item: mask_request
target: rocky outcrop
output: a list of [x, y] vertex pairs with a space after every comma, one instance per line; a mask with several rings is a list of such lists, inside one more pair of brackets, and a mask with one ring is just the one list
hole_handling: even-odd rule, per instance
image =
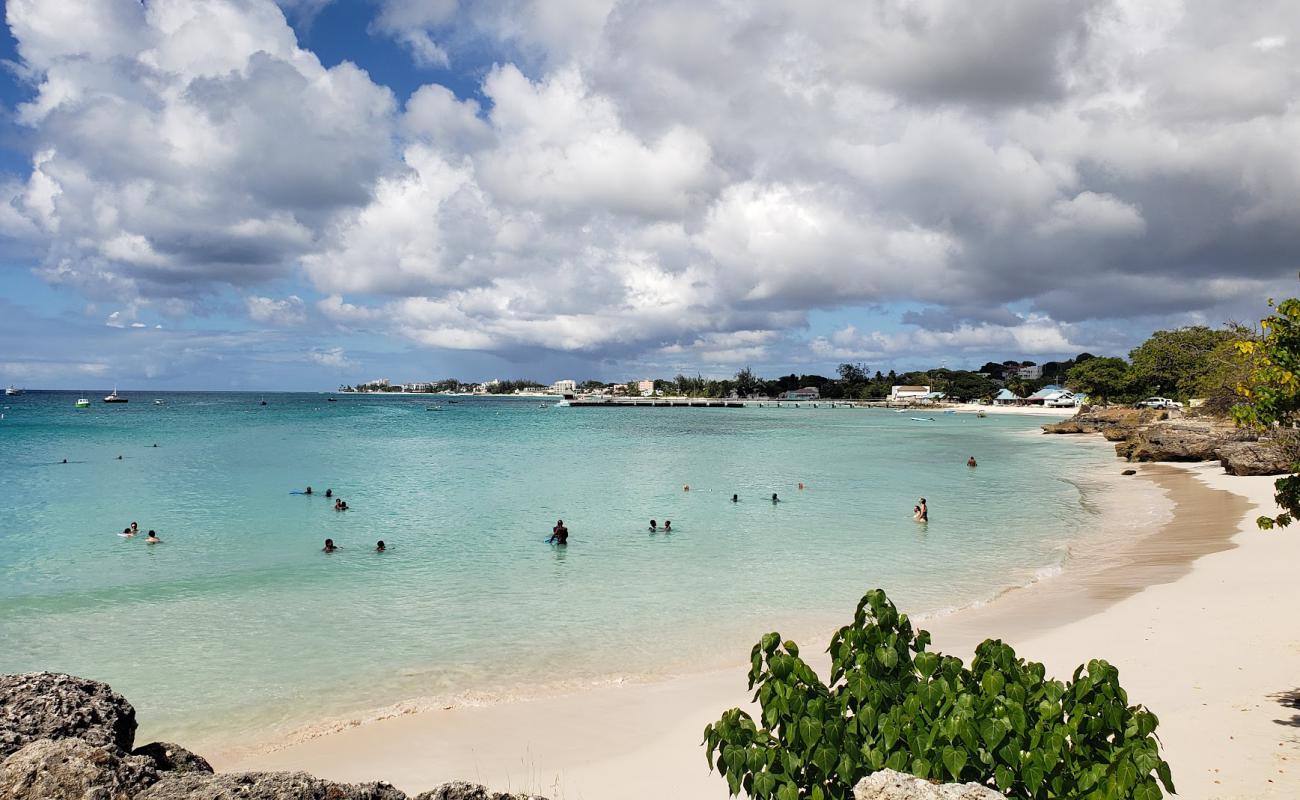
[[0, 675], [0, 759], [17, 751], [29, 743], [41, 739], [80, 739], [92, 745], [116, 747], [130, 753], [137, 725], [133, 707], [106, 684], [59, 673], [35, 673]]
[[1063, 421], [1042, 425], [1044, 433], [1063, 434], [1100, 433], [1110, 440], [1116, 440], [1125, 438], [1140, 426], [1157, 421], [1168, 413], [1150, 409], [1114, 408], [1101, 408], [1085, 407], [1073, 417]]
[[159, 779], [153, 760], [146, 757], [128, 755], [114, 746], [97, 746], [80, 739], [41, 739], [29, 743], [0, 763], [0, 797], [8, 800], [57, 798], [61, 800], [131, 800]]
[[538, 795], [519, 793], [500, 793], [492, 792], [481, 785], [458, 781], [444, 784], [432, 790], [417, 795], [413, 800], [546, 800]]
[[[407, 800], [407, 795], [385, 782], [350, 784], [325, 780], [302, 772], [216, 774], [204, 758], [174, 743], [153, 742], [131, 750], [137, 725], [133, 707], [106, 684], [57, 673], [0, 674], [0, 800]], [[417, 796], [416, 800], [546, 800], [536, 795], [494, 793], [476, 784], [453, 782]]]
[[1219, 421], [1179, 419], [1158, 422], [1140, 427], [1124, 442], [1117, 445], [1117, 454], [1131, 461], [1204, 461], [1218, 459], [1218, 450], [1223, 444], [1239, 440], [1244, 433], [1232, 425]]
[[886, 769], [874, 773], [861, 780], [854, 788], [854, 800], [1006, 800], [1005, 795], [977, 783], [955, 784], [938, 784], [913, 776]]
[[320, 779], [303, 772], [264, 772], [212, 774], [190, 772], [169, 775], [136, 796], [134, 800], [407, 800], [407, 795], [386, 783], [345, 784]]
[[133, 755], [144, 756], [152, 759], [159, 771], [182, 773], [191, 772], [212, 774], [214, 770], [206, 759], [178, 745], [166, 742], [153, 742], [137, 748], [133, 751]]
[[1291, 464], [1300, 456], [1300, 446], [1290, 448], [1258, 441], [1254, 432], [1236, 427], [1226, 418], [1208, 416], [1190, 417], [1180, 413], [1143, 409], [1110, 408], [1082, 411], [1072, 419], [1042, 426], [1045, 433], [1063, 434], [1076, 433], [1098, 433], [1114, 443], [1117, 456], [1133, 462], [1190, 462], [1221, 460], [1229, 473], [1243, 475], [1266, 475], [1287, 473]]
[[1231, 442], [1221, 445], [1218, 449], [1217, 455], [1227, 473], [1234, 475], [1275, 475], [1291, 473], [1293, 466], [1300, 458], [1295, 445], [1276, 441], [1262, 441], [1260, 442]]

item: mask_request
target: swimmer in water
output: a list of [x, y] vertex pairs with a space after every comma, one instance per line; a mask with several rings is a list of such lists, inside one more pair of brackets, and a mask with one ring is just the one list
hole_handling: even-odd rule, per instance
[[66, 458], [65, 457], [62, 461], [63, 464], [67, 464], [68, 462]]
[[805, 486], [802, 482], [799, 482], [797, 486], [798, 490], [804, 490]]
[[920, 498], [918, 504], [914, 508], [914, 519], [919, 522], [928, 522], [928, 510], [925, 498]]
[[118, 455], [120, 456], [117, 456], [116, 460], [123, 460], [123, 456], [122, 455]]
[[302, 492], [306, 495], [310, 495], [314, 492], [313, 491], [311, 486], [307, 486], [304, 492]]
[[553, 529], [552, 536], [548, 539], [548, 543], [554, 543], [558, 545], [567, 545], [567, 541], [569, 532], [562, 519], [559, 519]]
[[334, 553], [337, 548], [334, 543], [332, 539], [326, 538], [322, 552], [329, 553]]
[[133, 535], [137, 534], [139, 530], [137, 522], [133, 521], [130, 525], [130, 530]]
[[666, 520], [664, 524], [664, 529], [663, 527], [664, 532], [671, 532], [671, 520]]
[[126, 538], [133, 537], [135, 535], [132, 531], [130, 527], [126, 527], [120, 535]]
[[147, 536], [146, 543], [151, 544], [161, 543], [163, 541], [159, 538], [158, 538], [154, 530], [149, 530]]
[[778, 497], [777, 493], [773, 493], [771, 497], [771, 502], [774, 504], [779, 503], [780, 501]]
[[376, 546], [376, 552], [385, 552], [386, 548], [384, 540], [378, 540]]
[[658, 529], [657, 523], [655, 519], [651, 519], [649, 526], [649, 531], [656, 532]]
[[330, 498], [333, 496], [332, 492], [332, 488], [327, 488], [325, 495], [326, 498]]
[[976, 459], [972, 456], [968, 457], [967, 466], [970, 467], [978, 467]]
[[731, 502], [736, 503], [738, 502], [738, 494], [733, 494], [732, 499], [731, 497]]
[[689, 485], [684, 485], [683, 487], [683, 491], [687, 492], [691, 491]]

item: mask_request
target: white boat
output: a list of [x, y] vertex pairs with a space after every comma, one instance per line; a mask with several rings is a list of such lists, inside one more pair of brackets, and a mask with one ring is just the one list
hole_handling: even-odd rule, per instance
[[125, 403], [129, 402], [127, 398], [119, 396], [115, 387], [111, 394], [103, 398], [103, 402], [108, 403]]
[[90, 405], [90, 401], [86, 398], [79, 398], [75, 404], [75, 408], [88, 408]]
[[156, 405], [162, 405], [164, 404], [164, 400], [162, 399], [154, 399], [153, 403]]
[[5, 389], [5, 396], [15, 396], [23, 394], [23, 390], [11, 385]]

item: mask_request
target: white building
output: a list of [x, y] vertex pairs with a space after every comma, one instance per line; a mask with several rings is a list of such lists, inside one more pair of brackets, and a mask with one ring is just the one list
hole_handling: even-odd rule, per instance
[[891, 401], [898, 401], [917, 400], [931, 396], [931, 387], [927, 385], [896, 385], [891, 387], [890, 398]]
[[574, 394], [576, 391], [577, 385], [575, 380], [567, 379], [563, 380], [559, 380], [553, 383], [550, 388], [550, 393], [559, 395]]
[[636, 383], [639, 393], [643, 396], [652, 396], [655, 392], [653, 380], [641, 380]]
[[1022, 366], [1015, 372], [1019, 377], [1026, 380], [1039, 380], [1042, 376], [1042, 367], [1037, 364], [1032, 366]]

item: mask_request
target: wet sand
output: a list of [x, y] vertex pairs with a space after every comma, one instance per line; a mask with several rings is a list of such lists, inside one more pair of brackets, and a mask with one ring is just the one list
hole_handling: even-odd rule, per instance
[[[1284, 703], [1300, 682], [1300, 629], [1291, 621], [1300, 607], [1300, 584], [1290, 574], [1300, 559], [1300, 533], [1257, 531], [1253, 517], [1271, 507], [1272, 478], [1229, 478], [1215, 465], [1144, 465], [1137, 477], [1115, 477], [1105, 490], [1099, 525], [1116, 524], [1117, 537], [1100, 536], [1080, 546], [1061, 575], [1004, 594], [989, 604], [924, 621], [939, 650], [968, 658], [976, 642], [988, 637], [1007, 639], [1023, 657], [1043, 662], [1060, 678], [1091, 657], [1106, 658], [1119, 667], [1132, 701], [1148, 705], [1161, 719], [1160, 733], [1182, 798], [1300, 797], [1300, 722]], [[688, 675], [659, 682], [605, 687], [571, 695], [496, 705], [420, 712], [357, 726], [267, 753], [213, 759], [219, 769], [303, 769], [338, 780], [388, 780], [411, 792], [454, 779], [477, 780], [497, 790], [532, 790], [554, 798], [659, 798], [667, 788], [675, 798], [726, 798], [726, 782], [708, 772], [700, 742], [702, 727], [726, 708], [748, 702], [744, 665], [732, 669]], [[1118, 522], [1135, 509], [1151, 507], [1153, 485], [1173, 510], [1150, 536], [1137, 536]], [[823, 638], [800, 638], [815, 667], [824, 673]]]

